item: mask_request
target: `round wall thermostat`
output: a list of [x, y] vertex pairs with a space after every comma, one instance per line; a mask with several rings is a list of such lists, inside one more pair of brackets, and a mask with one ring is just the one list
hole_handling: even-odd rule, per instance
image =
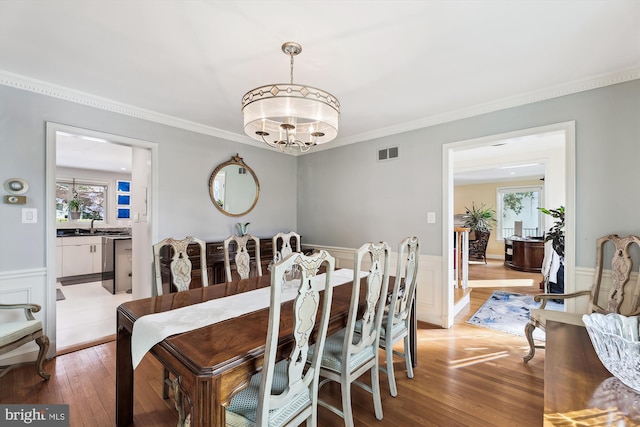
[[18, 178], [9, 178], [4, 182], [4, 186], [5, 190], [11, 194], [22, 194], [27, 191], [29, 187], [26, 181], [22, 179]]

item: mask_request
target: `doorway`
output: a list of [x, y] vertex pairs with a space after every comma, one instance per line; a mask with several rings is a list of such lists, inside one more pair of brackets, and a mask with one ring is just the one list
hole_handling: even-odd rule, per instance
[[[46, 193], [47, 205], [47, 332], [52, 344], [51, 357], [62, 347], [68, 348], [90, 346], [113, 338], [115, 332], [115, 307], [125, 301], [150, 295], [151, 286], [143, 286], [151, 280], [150, 267], [151, 251], [152, 221], [154, 209], [154, 184], [157, 180], [152, 166], [157, 158], [157, 145], [149, 142], [55, 123], [47, 123]], [[110, 235], [116, 231], [129, 233], [131, 282], [125, 292], [108, 292], [102, 280], [102, 267], [104, 260], [97, 242], [93, 250], [95, 274], [83, 276], [93, 280], [74, 285], [72, 281], [67, 281], [65, 286], [61, 286], [57, 278], [61, 276], [61, 240], [57, 237], [59, 228], [65, 232], [77, 230], [90, 232], [91, 238], [104, 243], [106, 239], [101, 234]], [[109, 195], [103, 211], [92, 205], [91, 222], [87, 216], [82, 220], [71, 223], [58, 220], [60, 213], [57, 194], [59, 171], [68, 179], [72, 175], [79, 175], [102, 186]], [[109, 166], [93, 164], [96, 156], [105, 161], [111, 150], [115, 153], [112, 157], [118, 158], [131, 168], [126, 172], [105, 171]], [[72, 147], [72, 162], [65, 163], [66, 169], [58, 169], [57, 162], [58, 147]], [[122, 182], [130, 184], [125, 197], [116, 192]], [[74, 331], [73, 323], [82, 325], [84, 330]], [[74, 318], [58, 319], [58, 306], [62, 315]], [[129, 206], [119, 206], [120, 200], [128, 200]], [[74, 139], [75, 144], [65, 144], [64, 140]], [[74, 304], [64, 300], [68, 297], [75, 298]], [[80, 165], [77, 169], [67, 166]], [[73, 147], [83, 147], [74, 151]]]
[[[505, 141], [518, 142], [525, 144], [535, 144], [536, 136], [557, 133], [561, 134], [563, 145], [563, 155], [561, 160], [538, 153], [534, 154], [536, 162], [545, 162], [545, 204], [552, 206], [562, 202], [566, 208], [566, 234], [565, 281], [568, 285], [566, 291], [571, 292], [574, 285], [574, 262], [575, 246], [574, 242], [575, 204], [575, 122], [565, 122], [556, 124], [450, 143], [443, 146], [443, 175], [444, 179], [443, 200], [443, 287], [443, 306], [446, 311], [443, 316], [446, 328], [452, 326], [454, 319], [454, 289], [450, 279], [453, 275], [454, 261], [453, 251], [454, 203], [454, 174], [456, 170], [456, 156], [464, 157], [464, 153], [479, 153], [483, 150], [505, 145]], [[480, 163], [478, 155], [474, 157], [476, 171], [493, 169], [497, 165], [505, 165], [510, 162], [522, 162], [524, 158], [515, 160], [513, 153], [502, 157], [493, 155], [488, 157], [484, 167]], [[557, 191], [559, 186], [553, 187], [554, 182], [562, 186], [562, 191]]]

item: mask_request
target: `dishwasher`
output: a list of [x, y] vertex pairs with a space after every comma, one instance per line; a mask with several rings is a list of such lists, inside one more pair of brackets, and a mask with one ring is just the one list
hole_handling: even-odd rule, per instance
[[113, 294], [126, 292], [131, 294], [132, 286], [132, 241], [130, 236], [103, 236], [103, 263], [102, 286], [108, 291]]

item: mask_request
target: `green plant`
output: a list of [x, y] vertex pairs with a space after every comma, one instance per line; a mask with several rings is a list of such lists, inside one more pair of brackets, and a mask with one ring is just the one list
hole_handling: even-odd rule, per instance
[[560, 206], [559, 208], [555, 209], [537, 208], [543, 213], [551, 216], [556, 219], [552, 227], [547, 232], [545, 235], [545, 242], [551, 241], [554, 250], [559, 256], [564, 257], [565, 253], [565, 235], [564, 231], [565, 223], [565, 206]]
[[68, 201], [68, 208], [69, 212], [80, 212], [81, 210], [81, 204], [80, 200], [76, 197], [75, 197]]
[[464, 222], [464, 227], [470, 228], [472, 231], [485, 232], [490, 232], [497, 220], [495, 209], [491, 208], [486, 208], [483, 202], [477, 209], [473, 202], [471, 210], [465, 206], [466, 212], [463, 216]]

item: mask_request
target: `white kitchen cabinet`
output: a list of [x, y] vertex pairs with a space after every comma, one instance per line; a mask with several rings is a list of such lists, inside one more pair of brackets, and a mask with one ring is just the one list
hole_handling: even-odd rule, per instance
[[101, 236], [79, 236], [77, 237], [63, 237], [58, 239], [62, 239], [62, 272], [61, 277], [98, 273], [102, 272], [102, 247], [103, 245]]
[[62, 277], [63, 265], [63, 258], [62, 239], [57, 237], [56, 242], [56, 277]]

